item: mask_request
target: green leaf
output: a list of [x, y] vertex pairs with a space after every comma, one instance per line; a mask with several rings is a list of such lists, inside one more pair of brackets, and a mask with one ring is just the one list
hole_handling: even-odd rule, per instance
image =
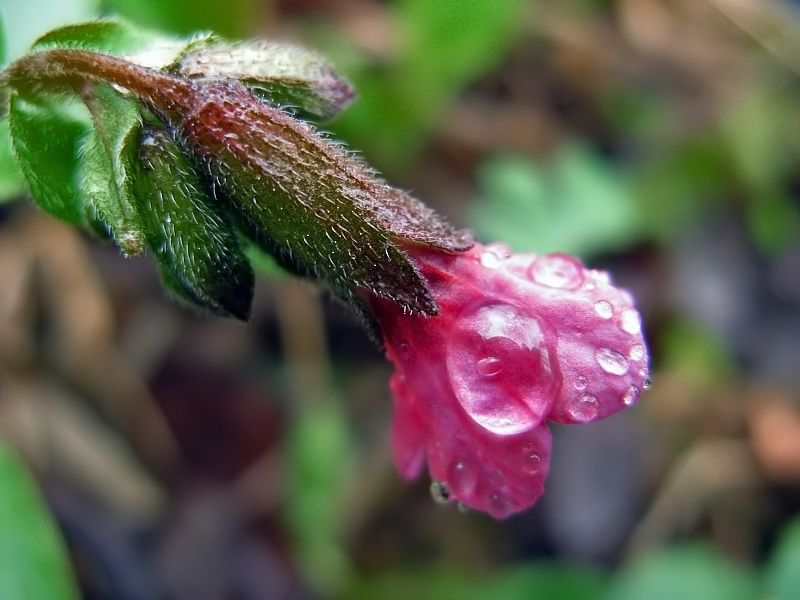
[[[397, 54], [382, 62], [364, 61], [348, 74], [359, 93], [359, 101], [336, 122], [335, 131], [354, 146], [359, 148], [386, 173], [397, 172], [420, 151], [426, 135], [439, 124], [445, 112], [460, 90], [504, 60], [512, 47], [525, 10], [529, 10], [532, 4], [529, 0], [443, 0], [439, 1], [401, 0], [390, 6], [396, 31], [391, 32], [403, 43], [397, 45]], [[339, 54], [347, 43], [339, 41]], [[335, 55], [336, 46], [331, 44], [331, 56]]]
[[582, 255], [618, 250], [645, 236], [647, 232], [626, 180], [607, 163], [588, 149], [575, 145], [563, 147], [550, 165], [538, 166], [526, 158], [511, 156], [498, 156], [484, 164], [479, 174], [482, 198], [474, 205], [469, 218], [471, 225], [485, 241], [502, 240], [517, 251], [560, 252]]
[[438, 565], [422, 569], [395, 571], [359, 582], [349, 596], [353, 600], [365, 600], [375, 598], [386, 600], [413, 598], [418, 600], [492, 600], [500, 598], [504, 600], [592, 600], [600, 597], [605, 579], [598, 571], [590, 568], [543, 562], [523, 565], [490, 573], [478, 578], [472, 573], [458, 571], [446, 565]]
[[149, 128], [142, 138], [133, 178], [134, 195], [147, 244], [160, 266], [165, 285], [187, 302], [222, 316], [231, 316], [244, 320], [248, 318], [253, 296], [254, 274], [232, 225], [220, 206], [209, 197], [207, 189], [192, 166], [189, 158], [166, 132]]
[[87, 22], [67, 25], [52, 30], [37, 39], [32, 46], [32, 50], [40, 50], [60, 47], [82, 49], [115, 55], [135, 51], [149, 42], [155, 41], [155, 36], [151, 33], [143, 31], [126, 22], [115, 19], [104, 19]]
[[96, 85], [85, 99], [93, 116], [94, 127], [87, 136], [82, 148], [82, 189], [86, 196], [89, 214], [96, 214], [107, 226], [113, 238], [127, 256], [138, 255], [143, 249], [143, 238], [139, 216], [130, 190], [130, 172], [134, 163], [141, 126], [139, 106], [135, 100], [122, 96], [106, 85]]
[[104, 0], [104, 8], [108, 11], [122, 16], [133, 22], [146, 26], [182, 34], [189, 34], [202, 30], [213, 30], [226, 37], [233, 38], [249, 37], [255, 33], [259, 20], [261, 3], [257, 0], [230, 0], [224, 3], [217, 0], [171, 0], [167, 2], [160, 0]]
[[79, 145], [80, 139], [88, 129], [88, 124], [78, 112], [49, 101], [29, 102], [14, 94], [10, 100], [9, 117], [10, 129], [14, 153], [34, 199], [41, 208], [55, 217], [77, 226], [83, 222], [81, 194], [78, 185]]
[[621, 570], [610, 585], [605, 598], [611, 600], [670, 600], [756, 600], [758, 596], [756, 579], [751, 571], [742, 565], [734, 564], [709, 547], [701, 545], [693, 545], [659, 550], [641, 558]]
[[300, 412], [294, 416], [288, 436], [289, 477], [285, 507], [288, 524], [296, 541], [296, 551], [310, 581], [329, 595], [345, 583], [351, 574], [349, 561], [342, 545], [342, 514], [352, 466], [352, 436], [341, 401], [334, 395], [323, 398], [304, 398]]
[[800, 539], [800, 518], [796, 518], [784, 527], [774, 551], [765, 569], [765, 590], [764, 597], [773, 600], [795, 600], [800, 592]]
[[530, 7], [530, 0], [439, 0], [432, 2], [413, 0], [397, 0], [396, 7], [399, 33], [403, 42], [400, 60], [409, 73], [420, 80], [419, 92], [427, 96], [428, 101], [439, 101], [443, 97], [447, 97], [477, 75], [485, 72], [502, 60], [513, 44], [522, 11]]
[[25, 187], [24, 178], [14, 155], [12, 146], [8, 119], [2, 119], [0, 122], [0, 204], [18, 197], [24, 192]]
[[0, 498], [0, 598], [48, 600], [69, 600], [78, 598], [78, 591], [73, 577], [69, 570], [68, 561], [64, 544], [32, 478], [20, 460], [5, 444], [0, 441], [0, 480], [2, 487]]

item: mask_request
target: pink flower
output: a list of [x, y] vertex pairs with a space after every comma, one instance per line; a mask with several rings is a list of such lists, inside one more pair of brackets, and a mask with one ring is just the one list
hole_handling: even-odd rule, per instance
[[577, 259], [561, 254], [511, 254], [503, 244], [477, 245], [465, 253], [448, 254], [415, 247], [404, 248], [426, 281], [441, 312], [436, 318], [404, 313], [399, 306], [371, 295], [369, 302], [383, 332], [387, 355], [397, 368], [390, 383], [394, 397], [393, 450], [398, 470], [408, 479], [418, 475], [427, 459], [430, 474], [442, 499], [453, 500], [500, 518], [529, 507], [542, 495], [552, 444], [546, 419], [561, 423], [584, 423], [601, 419], [635, 403], [649, 383], [647, 352], [633, 298], [627, 291], [612, 286], [606, 272], [586, 269]]

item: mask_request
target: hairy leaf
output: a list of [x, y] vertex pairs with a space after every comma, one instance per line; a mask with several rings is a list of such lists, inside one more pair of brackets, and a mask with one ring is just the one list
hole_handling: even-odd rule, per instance
[[219, 315], [247, 320], [253, 295], [254, 275], [231, 222], [212, 198], [187, 157], [175, 141], [164, 131], [148, 128], [142, 139], [134, 179], [134, 196], [139, 212], [147, 245], [158, 261], [165, 284], [183, 300]]
[[80, 191], [78, 185], [79, 141], [89, 126], [79, 115], [49, 101], [28, 101], [17, 95], [12, 95], [9, 105], [9, 122], [14, 153], [34, 199], [41, 208], [55, 217], [77, 226], [83, 222]]
[[4, 119], [0, 121], [0, 204], [18, 197], [24, 191], [24, 179], [18, 164], [14, 156], [11, 140], [8, 119]]
[[202, 101], [181, 125], [188, 144], [204, 161], [220, 195], [228, 198], [249, 234], [296, 272], [325, 281], [338, 294], [352, 304], [360, 287], [390, 300], [411, 311], [434, 315], [437, 309], [422, 278], [393, 240], [400, 238], [453, 251], [467, 249], [471, 244], [430, 212], [419, 212], [420, 206], [378, 180], [357, 161], [316, 134], [309, 126], [258, 100], [247, 89], [231, 83], [213, 83], [202, 87]]
[[87, 137], [82, 149], [82, 188], [87, 197], [89, 206], [106, 225], [112, 236], [126, 255], [131, 256], [141, 253], [143, 246], [141, 223], [130, 191], [130, 172], [133, 165], [141, 124], [138, 104], [133, 100], [123, 97], [106, 85], [97, 85], [85, 99], [94, 119], [94, 127]]
[[154, 35], [141, 30], [126, 22], [115, 19], [103, 19], [94, 21], [67, 25], [50, 31], [36, 40], [32, 46], [32, 50], [41, 50], [51, 48], [73, 48], [113, 54], [119, 54], [136, 50], [145, 44], [154, 40]]
[[328, 61], [319, 54], [303, 48], [282, 44], [257, 41], [246, 43], [209, 46], [187, 54], [180, 62], [176, 70], [176, 74], [200, 81], [235, 79], [250, 86], [270, 103], [323, 119], [331, 118], [346, 108], [355, 99], [355, 92], [351, 86], [336, 74]]

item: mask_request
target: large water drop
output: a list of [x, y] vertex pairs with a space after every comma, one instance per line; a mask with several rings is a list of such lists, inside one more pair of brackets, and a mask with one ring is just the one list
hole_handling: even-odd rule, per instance
[[605, 300], [602, 300], [595, 302], [594, 307], [595, 311], [600, 317], [604, 319], [608, 319], [612, 317], [613, 313], [613, 308], [610, 302]]
[[535, 282], [552, 288], [574, 290], [581, 286], [583, 282], [583, 270], [581, 264], [575, 259], [566, 255], [558, 254], [548, 254], [537, 258], [528, 269], [527, 275]]
[[595, 359], [601, 368], [608, 373], [618, 375], [625, 375], [628, 371], [630, 362], [628, 358], [619, 353], [607, 348], [602, 348], [595, 351]]
[[620, 326], [622, 330], [632, 335], [636, 335], [640, 333], [641, 329], [641, 317], [637, 310], [631, 308], [627, 308], [620, 314]]
[[443, 504], [447, 504], [451, 499], [451, 493], [449, 487], [446, 482], [433, 481], [430, 486], [430, 493], [432, 498], [436, 503]]

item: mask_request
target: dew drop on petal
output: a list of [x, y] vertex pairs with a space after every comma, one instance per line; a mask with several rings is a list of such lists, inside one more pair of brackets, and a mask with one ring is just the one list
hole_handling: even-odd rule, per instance
[[478, 476], [477, 471], [468, 464], [461, 460], [452, 467], [449, 480], [453, 490], [460, 496], [468, 496], [473, 492], [477, 484]]
[[478, 370], [484, 377], [489, 378], [496, 376], [502, 369], [502, 363], [499, 358], [492, 356], [488, 356], [478, 360]]
[[613, 313], [613, 308], [610, 302], [605, 300], [602, 300], [595, 302], [594, 307], [595, 311], [600, 317], [604, 319], [608, 319], [612, 317]]
[[649, 372], [645, 370], [642, 374], [644, 377], [643, 386], [645, 390], [649, 389], [651, 386], [651, 378]]
[[445, 482], [433, 481], [430, 486], [430, 493], [433, 500], [439, 504], [447, 504], [451, 499], [451, 492], [448, 486]]
[[640, 395], [640, 390], [638, 386], [632, 384], [628, 389], [623, 396], [623, 401], [626, 406], [631, 406], [637, 403]]
[[634, 344], [631, 348], [629, 352], [629, 356], [631, 360], [639, 360], [643, 358], [644, 354], [644, 346], [640, 344]]
[[503, 492], [492, 492], [488, 498], [488, 510], [491, 515], [496, 518], [503, 518], [509, 515], [512, 511], [512, 505], [508, 497]]
[[536, 283], [557, 289], [576, 290], [583, 282], [583, 270], [581, 264], [575, 259], [566, 255], [556, 254], [549, 254], [537, 258], [530, 266], [527, 271], [528, 277]]
[[627, 308], [620, 314], [620, 326], [623, 331], [632, 335], [638, 335], [641, 331], [641, 317], [637, 310], [632, 308]]
[[534, 451], [524, 458], [523, 469], [526, 473], [531, 474], [538, 472], [541, 465], [541, 458], [539, 454]]
[[581, 391], [585, 389], [588, 385], [588, 381], [586, 377], [582, 375], [578, 375], [575, 379], [573, 383], [573, 387], [577, 390]]
[[574, 420], [580, 422], [585, 422], [593, 420], [598, 415], [598, 401], [596, 397], [589, 394], [584, 394], [574, 401], [569, 411]]
[[494, 243], [486, 246], [484, 251], [481, 255], [480, 260], [482, 265], [491, 269], [495, 269], [499, 267], [504, 260], [510, 257], [511, 253], [510, 248], [504, 244], [500, 243]]
[[610, 349], [606, 348], [602, 348], [595, 351], [595, 359], [601, 368], [608, 373], [618, 375], [623, 375], [628, 372], [629, 366], [629, 359], [621, 354]]

